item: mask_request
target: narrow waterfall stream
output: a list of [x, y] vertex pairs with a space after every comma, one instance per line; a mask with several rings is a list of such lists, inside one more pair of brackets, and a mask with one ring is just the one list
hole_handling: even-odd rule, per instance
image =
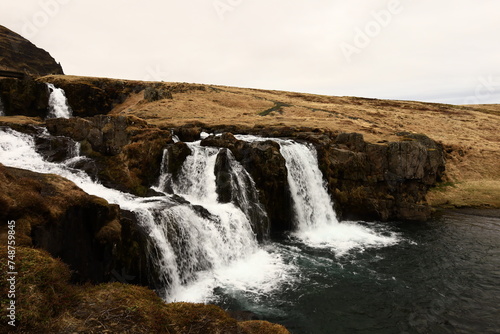
[[336, 216], [333, 203], [327, 190], [326, 185], [318, 165], [316, 151], [311, 145], [298, 143], [291, 140], [277, 140], [281, 147], [281, 152], [285, 159], [288, 172], [288, 181], [292, 196], [296, 229], [292, 235], [311, 247], [328, 248], [333, 250], [339, 257], [354, 248], [376, 247], [393, 245], [399, 241], [395, 235], [382, 235], [356, 222], [345, 222], [339, 223]]
[[56, 87], [50, 83], [46, 83], [47, 87], [50, 93], [49, 98], [49, 111], [47, 117], [50, 118], [70, 118], [72, 115], [72, 111], [67, 100], [64, 90]]

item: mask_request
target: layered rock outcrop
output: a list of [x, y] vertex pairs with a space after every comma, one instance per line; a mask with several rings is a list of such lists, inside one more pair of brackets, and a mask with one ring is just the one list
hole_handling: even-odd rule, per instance
[[[339, 133], [287, 128], [268, 128], [266, 129], [243, 129], [243, 132], [266, 136], [286, 137], [311, 143], [316, 147], [318, 154], [318, 162], [339, 215], [342, 219], [395, 220], [421, 221], [430, 218], [431, 208], [426, 202], [425, 196], [430, 187], [441, 180], [445, 169], [445, 159], [442, 146], [424, 135], [400, 132], [401, 141], [381, 144], [373, 144], [365, 142], [361, 134], [353, 133]], [[250, 143], [239, 141], [230, 134], [225, 134], [217, 137], [210, 137], [202, 141], [203, 145], [229, 148], [254, 178], [261, 195], [261, 201], [265, 205], [271, 220], [272, 229], [276, 232], [290, 230], [290, 199], [286, 179], [287, 171], [277, 143], [271, 141]], [[234, 131], [239, 129], [229, 128]]]
[[38, 80], [44, 82], [49, 82], [64, 90], [69, 104], [73, 111], [73, 116], [86, 117], [108, 114], [113, 108], [126, 100], [131, 94], [139, 92], [143, 90], [147, 87], [147, 83], [136, 81], [120, 80], [116, 80], [101, 78], [75, 78], [72, 80], [62, 76], [47, 76]]
[[342, 133], [338, 135], [323, 136], [320, 140], [311, 137], [318, 151], [319, 164], [327, 182], [329, 190], [338, 206], [341, 217], [345, 219], [392, 220], [403, 220], [420, 221], [430, 218], [431, 212], [430, 206], [426, 203], [425, 196], [430, 187], [440, 180], [445, 170], [445, 161], [443, 147], [424, 135], [405, 133], [400, 133], [402, 141], [383, 144], [373, 144], [365, 142], [362, 135], [354, 133]]
[[106, 274], [110, 272], [111, 261], [107, 259], [111, 256], [114, 245], [120, 241], [120, 235], [119, 208], [97, 197], [87, 195], [73, 183], [59, 176], [40, 174], [0, 165], [0, 201], [2, 209], [0, 213], [0, 219], [4, 222], [11, 220], [16, 220], [16, 237], [17, 245], [34, 246], [48, 250], [54, 257], [58, 257], [70, 265], [74, 272], [74, 279], [81, 280], [104, 281]]
[[93, 175], [105, 185], [112, 188], [142, 196], [146, 195], [150, 186], [156, 182], [159, 176], [163, 152], [166, 146], [173, 143], [171, 133], [148, 125], [142, 120], [132, 117], [110, 116], [99, 115], [89, 118], [53, 119], [47, 120], [46, 125], [48, 130], [52, 135], [68, 137], [81, 144], [81, 153], [92, 159], [91, 164], [84, 166], [78, 166]]

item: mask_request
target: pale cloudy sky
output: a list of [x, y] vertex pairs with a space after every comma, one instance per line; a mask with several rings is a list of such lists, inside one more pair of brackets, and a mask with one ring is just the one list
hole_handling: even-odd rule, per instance
[[0, 0], [0, 24], [19, 33], [47, 51], [61, 63], [66, 74], [98, 76], [129, 79], [189, 82], [326, 94], [427, 101], [449, 103], [500, 103], [500, 0], [217, 0]]

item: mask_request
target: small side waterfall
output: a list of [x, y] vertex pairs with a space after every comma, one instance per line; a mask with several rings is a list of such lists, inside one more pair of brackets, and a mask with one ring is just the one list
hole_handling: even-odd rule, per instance
[[70, 107], [66, 98], [65, 93], [63, 89], [57, 88], [51, 83], [46, 83], [50, 93], [49, 100], [49, 110], [47, 118], [70, 118], [72, 115], [72, 111]]

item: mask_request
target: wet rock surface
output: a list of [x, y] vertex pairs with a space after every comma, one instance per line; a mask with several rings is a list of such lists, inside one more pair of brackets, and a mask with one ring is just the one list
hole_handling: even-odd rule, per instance
[[[382, 144], [374, 144], [366, 142], [360, 133], [339, 133], [309, 129], [292, 128], [240, 129], [229, 127], [233, 131], [263, 136], [285, 137], [313, 144], [318, 152], [318, 161], [331, 195], [336, 204], [336, 210], [342, 219], [395, 220], [421, 221], [430, 218], [431, 210], [425, 199], [426, 194], [430, 187], [442, 179], [445, 169], [445, 158], [442, 146], [424, 135], [404, 132], [399, 133], [401, 141]], [[250, 173], [254, 179], [261, 194], [261, 200], [268, 211], [274, 231], [291, 230], [290, 217], [282, 211], [290, 212], [290, 200], [286, 179], [287, 171], [277, 143], [270, 141], [248, 143], [238, 140], [230, 133], [224, 133], [219, 136], [211, 136], [202, 141], [202, 145], [228, 148]]]
[[205, 139], [200, 143], [204, 146], [221, 147], [229, 149], [232, 153], [237, 161], [239, 161], [252, 177], [259, 192], [259, 198], [266, 211], [270, 221], [271, 227], [271, 233], [281, 233], [292, 229], [291, 209], [291, 199], [287, 181], [287, 171], [284, 158], [280, 153], [280, 145], [273, 141], [255, 142], [250, 143], [236, 139], [231, 133], [225, 133], [220, 136], [211, 136]]

